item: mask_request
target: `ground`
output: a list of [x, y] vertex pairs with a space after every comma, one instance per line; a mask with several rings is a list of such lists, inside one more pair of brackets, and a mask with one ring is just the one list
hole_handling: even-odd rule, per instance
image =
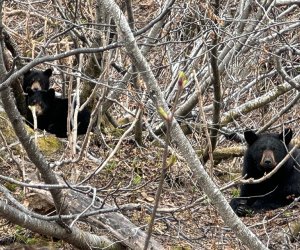
[[[179, 158], [169, 170], [164, 185], [159, 208], [165, 210], [158, 213], [154, 229], [153, 237], [168, 249], [211, 249], [216, 250], [246, 249], [236, 236], [224, 223], [213, 205], [207, 200], [197, 202], [204, 194], [186, 163]], [[136, 146], [131, 135], [122, 142], [118, 152], [98, 176], [90, 180], [90, 184], [103, 190], [98, 194], [103, 198], [108, 196], [107, 202], [122, 204], [132, 203], [143, 204], [141, 211], [123, 212], [127, 217], [138, 226], [145, 229], [150, 219], [150, 214], [147, 209], [153, 205], [162, 163], [163, 148], [158, 148], [157, 142], [144, 138], [144, 147]], [[61, 30], [54, 25], [62, 18], [52, 20], [46, 15], [57, 16], [58, 11], [52, 1], [34, 1], [35, 12], [29, 9], [28, 1], [6, 1], [5, 26], [13, 39], [17, 42], [22, 57], [35, 58], [48, 39]], [[298, 204], [293, 204], [290, 208], [286, 207], [264, 213], [252, 215], [241, 219], [270, 249], [300, 249], [299, 239], [296, 233], [293, 239], [289, 237], [292, 232], [300, 228], [300, 212]], [[42, 236], [10, 223], [2, 217], [0, 224], [0, 249], [11, 249], [16, 245], [24, 245], [47, 246], [51, 249], [59, 249], [66, 250], [75, 248], [66, 243]], [[226, 186], [240, 174], [242, 165], [240, 156], [220, 161], [214, 168], [214, 181], [221, 188]], [[280, 100], [242, 117], [241, 129], [254, 125], [258, 128], [278, 113], [283, 105]], [[83, 178], [97, 168], [99, 164], [84, 158], [81, 162], [75, 165], [66, 165], [57, 169], [57, 173], [62, 174], [71, 182], [75, 182]], [[142, 28], [158, 14], [153, 11], [158, 9], [159, 1], [149, 0], [138, 1], [134, 0], [133, 4], [135, 13], [136, 29]], [[161, 56], [165, 54], [164, 47], [151, 47], [151, 52], [147, 57], [153, 68], [159, 69], [155, 74], [164, 76], [159, 78], [159, 84], [166, 84], [161, 89], [165, 89], [174, 77], [170, 75], [171, 71]], [[3, 182], [24, 205], [41, 212], [47, 212], [52, 207], [38, 199], [28, 190]], [[21, 175], [15, 163], [6, 157], [4, 162], [1, 149], [0, 154], [1, 174], [21, 180]], [[67, 51], [74, 46], [68, 36], [53, 42], [48, 48], [50, 56], [58, 51]], [[110, 150], [102, 144], [95, 144], [92, 139], [88, 152], [98, 159], [105, 159]], [[24, 162], [25, 178], [29, 178], [35, 174], [35, 168], [29, 162], [23, 151], [19, 151], [14, 155]], [[74, 67], [74, 57], [48, 63], [64, 71]], [[207, 143], [202, 134], [197, 134], [189, 137], [195, 149], [202, 150]], [[121, 131], [117, 133], [107, 133], [104, 140], [112, 150], [116, 145]], [[70, 153], [64, 140], [64, 152], [59, 151], [46, 156], [49, 161], [53, 162]], [[87, 18], [83, 22], [92, 23], [93, 8], [81, 8], [82, 15]], [[124, 103], [132, 102], [130, 108], [138, 105], [130, 91], [120, 100]], [[238, 191], [232, 187], [222, 191], [229, 202]], [[212, 104], [212, 93], [210, 89], [203, 97], [204, 107]], [[229, 147], [242, 144], [226, 141], [222, 136], [218, 147]], [[111, 69], [108, 77], [104, 79], [105, 84], [111, 79], [121, 80], [120, 76], [116, 77], [117, 72]], [[268, 82], [267, 88], [253, 88], [253, 92], [267, 92], [275, 86]], [[54, 73], [51, 86], [59, 84], [61, 71]], [[120, 62], [127, 69], [131, 62], [123, 55]], [[290, 114], [279, 119], [277, 124], [292, 118], [297, 115]], [[172, 47], [181, 51], [187, 44], [179, 42]], [[188, 20], [185, 10], [190, 3], [184, 3], [183, 14]], [[298, 128], [298, 119], [289, 124]], [[169, 31], [167, 26], [162, 31], [164, 37]], [[49, 64], [36, 66], [41, 69], [47, 68]], [[200, 66], [203, 59], [199, 58], [196, 67]], [[92, 230], [83, 223], [78, 226]], [[174, 22], [174, 30], [177, 30], [178, 22]], [[187, 32], [199, 31], [190, 29], [188, 24]], [[173, 33], [179, 39], [183, 32], [179, 31], [180, 35]], [[91, 1], [78, 1], [80, 5]], [[102, 234], [108, 233], [104, 230], [96, 233]], [[0, 123], [1, 132], [7, 136], [1, 127], [2, 119]], [[240, 103], [246, 102], [241, 96]], [[116, 113], [125, 112], [120, 108]], [[229, 86], [224, 92], [231, 91]], [[180, 63], [181, 57], [174, 63]], [[123, 48], [118, 53], [125, 53]], [[258, 48], [263, 51], [269, 48]], [[15, 143], [14, 139], [7, 144]], [[225, 105], [226, 111], [231, 109]], [[199, 18], [195, 24], [197, 28]], [[233, 101], [232, 105], [239, 105]], [[188, 39], [188, 44], [193, 41]], [[165, 44], [164, 40], [160, 41]]]
[[[195, 201], [203, 195], [200, 186], [193, 177], [191, 172], [183, 162], [178, 160], [168, 172], [161, 198], [160, 208], [168, 209], [183, 208], [177, 212], [168, 213], [159, 211], [155, 225], [153, 237], [163, 244], [166, 249], [246, 249], [231, 230], [225, 225], [212, 204], [207, 199], [200, 203]], [[113, 197], [118, 204], [135, 203], [142, 204], [144, 208], [140, 211], [123, 212], [135, 225], [143, 227], [147, 225], [150, 218], [147, 208], [153, 204], [159, 176], [162, 156], [162, 149], [157, 151], [157, 146], [153, 143], [147, 143], [144, 148], [137, 147], [131, 140], [125, 140], [116, 157], [111, 161], [100, 175], [90, 181], [91, 185], [104, 188], [114, 176], [114, 180], [111, 185], [102, 190], [100, 196], [104, 198], [118, 187], [121, 191], [117, 191], [107, 200], [111, 202]], [[265, 213], [257, 214], [241, 219], [271, 250], [288, 244], [293, 250], [300, 247], [297, 236], [291, 241], [288, 236], [293, 228], [300, 227], [294, 223], [299, 220], [299, 204], [294, 204], [289, 208], [285, 207]], [[46, 238], [17, 226], [13, 225], [2, 219], [2, 231], [0, 241], [2, 246], [5, 240], [15, 241], [20, 244], [28, 244], [47, 245], [52, 249], [72, 249], [68, 244], [50, 238]], [[63, 172], [69, 181], [79, 180], [84, 177], [84, 173], [90, 172], [99, 166], [93, 162], [85, 159], [75, 168], [71, 164], [57, 170]], [[228, 184], [229, 180], [237, 176], [226, 173], [226, 169], [232, 172], [240, 165], [240, 159], [235, 158], [219, 164], [216, 168], [214, 180], [221, 187]], [[30, 207], [37, 203], [28, 190], [23, 190], [13, 185], [6, 184], [24, 203]], [[10, 176], [19, 176], [16, 166], [10, 164], [3, 167], [3, 174]], [[97, 155], [105, 156], [105, 150], [94, 145], [90, 149]], [[223, 191], [229, 202], [234, 192], [234, 187]], [[41, 205], [33, 208], [46, 211], [49, 205]], [[28, 176], [35, 172], [31, 165], [26, 170]], [[50, 161], [56, 159], [61, 153], [51, 154]], [[110, 147], [115, 143], [111, 140]], [[189, 209], [184, 209], [186, 205]], [[15, 240], [10, 237], [14, 236]]]

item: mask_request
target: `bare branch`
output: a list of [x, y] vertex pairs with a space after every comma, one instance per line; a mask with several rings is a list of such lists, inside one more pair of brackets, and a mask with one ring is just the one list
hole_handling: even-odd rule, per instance
[[[198, 158], [197, 157], [195, 152], [176, 121], [174, 121], [171, 128], [171, 139], [175, 142], [181, 153], [181, 154], [186, 160], [188, 164], [198, 178], [199, 182], [209, 198], [210, 198], [219, 211], [220, 214], [224, 220], [248, 247], [254, 249], [267, 249], [250, 230], [249, 231], [235, 214], [229, 206], [225, 198], [212, 181], [205, 171]], [[125, 43], [125, 47], [134, 65], [136, 66], [147, 85], [148, 91], [150, 91], [152, 100], [156, 105], [156, 107], [162, 107], [166, 112], [170, 112], [159, 88], [156, 80], [147, 62], [141, 53], [136, 44], [135, 40], [126, 20], [116, 3], [110, 0], [103, 0], [104, 4], [107, 9], [109, 9], [119, 28], [121, 34], [124, 38]]]

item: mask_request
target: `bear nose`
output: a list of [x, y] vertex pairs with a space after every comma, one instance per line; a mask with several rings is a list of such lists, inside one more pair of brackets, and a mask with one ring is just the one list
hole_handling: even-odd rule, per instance
[[272, 161], [268, 159], [264, 161], [264, 164], [267, 165], [271, 165], [272, 163]]

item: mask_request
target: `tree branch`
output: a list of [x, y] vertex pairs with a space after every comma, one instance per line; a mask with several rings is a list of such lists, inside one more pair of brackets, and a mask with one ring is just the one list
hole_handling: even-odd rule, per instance
[[[242, 222], [232, 210], [223, 195], [207, 174], [199, 160], [194, 150], [188, 140], [183, 133], [176, 121], [173, 120], [171, 130], [171, 138], [176, 144], [182, 156], [183, 156], [194, 173], [206, 194], [216, 207], [226, 224], [232, 228], [232, 229], [245, 245], [252, 249], [267, 249], [262, 243]], [[110, 11], [119, 29], [119, 31], [124, 38], [126, 50], [133, 63], [137, 68], [144, 80], [146, 84], [152, 100], [155, 104], [157, 108], [161, 107], [168, 113], [170, 113], [168, 106], [163, 97], [156, 80], [149, 65], [138, 48], [136, 42], [126, 19], [115, 2], [111, 0], [104, 0], [103, 2], [105, 7]]]

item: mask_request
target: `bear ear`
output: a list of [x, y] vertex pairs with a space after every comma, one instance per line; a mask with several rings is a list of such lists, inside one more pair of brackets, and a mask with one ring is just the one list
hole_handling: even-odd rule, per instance
[[48, 77], [50, 77], [52, 74], [52, 70], [53, 69], [49, 68], [47, 69], [42, 73]]
[[250, 130], [248, 130], [244, 132], [244, 136], [246, 141], [248, 144], [248, 145], [252, 145], [258, 138], [258, 135], [254, 132]]
[[282, 133], [279, 134], [279, 139], [285, 143], [287, 146], [290, 143], [293, 135], [293, 131], [289, 128], [285, 129]]

